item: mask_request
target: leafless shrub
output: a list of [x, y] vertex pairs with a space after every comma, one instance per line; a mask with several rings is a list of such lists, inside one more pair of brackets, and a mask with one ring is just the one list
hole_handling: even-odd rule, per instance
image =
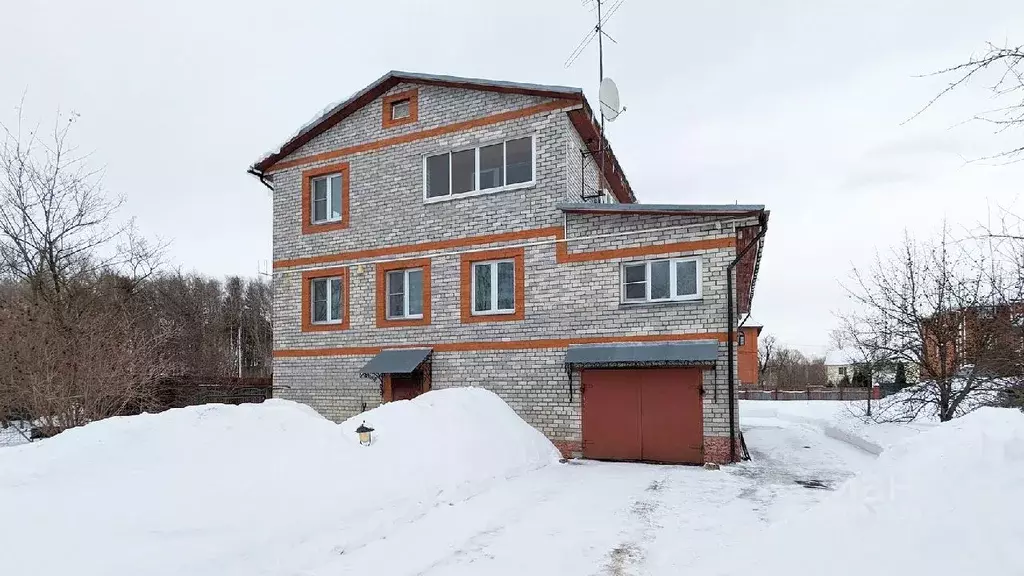
[[842, 338], [874, 363], [907, 362], [919, 367], [922, 382], [894, 396], [880, 412], [896, 420], [914, 419], [926, 412], [944, 422], [984, 404], [993, 403], [999, 391], [1022, 375], [1022, 325], [1022, 278], [1020, 267], [972, 239], [956, 239], [946, 227], [935, 241], [917, 242], [909, 236], [887, 256], [879, 255], [868, 270], [855, 269], [848, 290], [855, 308], [840, 316]]

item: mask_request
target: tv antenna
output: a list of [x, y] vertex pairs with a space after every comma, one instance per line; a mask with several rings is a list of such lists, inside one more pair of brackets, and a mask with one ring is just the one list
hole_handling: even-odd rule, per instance
[[569, 67], [577, 60], [596, 37], [598, 42], [600, 137], [598, 152], [600, 156], [600, 166], [598, 190], [596, 196], [587, 196], [586, 191], [586, 182], [582, 183], [584, 188], [581, 198], [585, 201], [593, 199], [600, 201], [603, 195], [606, 181], [605, 176], [605, 161], [607, 145], [605, 134], [605, 120], [614, 121], [626, 108], [621, 108], [617, 86], [613, 80], [605, 77], [603, 63], [603, 42], [604, 37], [617, 44], [615, 40], [603, 30], [609, 20], [621, 7], [625, 0], [611, 0], [610, 5], [605, 11], [605, 0], [583, 0], [584, 6], [590, 5], [592, 11], [596, 11], [597, 24], [581, 41], [565, 62], [565, 68]]

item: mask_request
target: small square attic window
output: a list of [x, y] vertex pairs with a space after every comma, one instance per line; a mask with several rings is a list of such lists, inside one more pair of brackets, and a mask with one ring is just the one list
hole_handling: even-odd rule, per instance
[[410, 113], [410, 101], [406, 99], [392, 103], [391, 108], [391, 114], [392, 120], [400, 120], [408, 117]]
[[416, 122], [418, 118], [418, 89], [414, 89], [384, 96], [382, 100], [382, 126], [386, 129], [392, 127]]

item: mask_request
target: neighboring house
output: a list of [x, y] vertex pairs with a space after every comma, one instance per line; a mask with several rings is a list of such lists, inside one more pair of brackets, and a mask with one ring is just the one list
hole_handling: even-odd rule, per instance
[[[1024, 353], [1024, 303], [1014, 302], [995, 305], [969, 306], [935, 315], [924, 322], [924, 365], [939, 373], [945, 363], [945, 374], [950, 375], [967, 366], [979, 367], [989, 373], [1000, 375], [1020, 374], [1021, 367], [1020, 359]], [[942, 374], [927, 374], [931, 377], [940, 377]]]
[[[894, 363], [878, 362], [872, 367], [870, 362], [866, 361], [863, 353], [850, 349], [840, 349], [829, 351], [826, 355], [825, 361], [827, 382], [831, 386], [839, 386], [845, 377], [851, 385], [855, 385], [854, 378], [856, 372], [860, 367], [869, 374], [873, 387], [894, 385], [896, 378], [896, 368]], [[904, 371], [909, 384], [917, 383], [919, 379], [918, 365], [911, 363], [904, 363]]]
[[384, 402], [411, 397], [431, 389], [474, 385], [495, 391], [528, 422], [549, 437], [566, 456], [675, 462], [728, 461], [737, 457], [736, 363], [729, 361], [730, 326], [749, 311], [769, 213], [760, 205], [640, 205], [608, 144], [602, 148], [599, 126], [581, 89], [392, 72], [307, 123], [279, 149], [256, 162], [249, 171], [274, 190], [274, 394], [306, 404], [337, 421]]
[[759, 371], [758, 338], [764, 326], [748, 318], [743, 323], [737, 330], [738, 376], [742, 386], [756, 386], [759, 382]]

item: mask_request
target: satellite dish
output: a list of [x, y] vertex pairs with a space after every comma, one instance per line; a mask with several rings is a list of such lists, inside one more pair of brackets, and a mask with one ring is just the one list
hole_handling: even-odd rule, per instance
[[604, 78], [600, 84], [599, 97], [602, 112], [605, 118], [610, 121], [614, 121], [620, 113], [620, 102], [618, 90], [614, 81], [610, 78]]

